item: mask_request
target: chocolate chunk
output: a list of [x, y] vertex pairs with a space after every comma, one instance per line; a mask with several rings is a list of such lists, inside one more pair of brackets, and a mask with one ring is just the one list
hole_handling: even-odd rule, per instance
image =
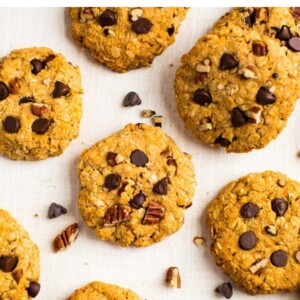
[[212, 102], [212, 98], [209, 92], [207, 92], [203, 89], [197, 89], [194, 94], [193, 99], [194, 102], [202, 106], [207, 105], [208, 105]]
[[0, 257], [0, 269], [4, 272], [12, 272], [14, 270], [18, 263], [18, 257], [12, 256], [6, 256], [4, 257]]
[[254, 42], [252, 45], [252, 50], [254, 55], [259, 56], [266, 56], [268, 53], [268, 48], [266, 44], [259, 42]]
[[139, 18], [138, 20], [132, 23], [132, 30], [138, 34], [145, 34], [149, 32], [150, 32], [151, 28], [154, 25], [146, 18]]
[[118, 188], [121, 182], [121, 177], [120, 175], [116, 173], [109, 174], [111, 175], [106, 176], [105, 181], [105, 186], [109, 191], [114, 190]]
[[148, 162], [149, 161], [147, 155], [142, 151], [137, 149], [133, 151], [132, 150], [130, 157], [130, 159], [131, 163], [139, 167], [145, 167], [145, 166]]
[[5, 83], [1, 82], [0, 83], [0, 101], [4, 100], [5, 99], [9, 96], [9, 90]]
[[138, 209], [144, 206], [143, 205], [143, 204], [146, 198], [146, 197], [141, 190], [140, 192], [133, 197], [129, 202], [129, 203], [132, 208]]
[[232, 286], [230, 282], [227, 282], [221, 285], [216, 288], [216, 292], [217, 292], [223, 295], [226, 299], [230, 299], [231, 298], [233, 294], [232, 290]]
[[35, 103], [35, 99], [34, 98], [30, 96], [31, 97], [24, 97], [20, 99], [19, 104], [34, 103]]
[[33, 298], [35, 298], [38, 294], [40, 290], [41, 287], [39, 283], [32, 281], [31, 283], [30, 281], [29, 287], [26, 289], [29, 296]]
[[234, 108], [232, 112], [232, 116], [231, 119], [233, 127], [239, 127], [246, 124], [248, 120], [248, 118], [244, 112], [238, 108]]
[[230, 70], [238, 66], [239, 62], [238, 58], [232, 54], [228, 53], [224, 53], [221, 58], [220, 63], [220, 69], [223, 70]]
[[32, 73], [36, 75], [42, 70], [44, 66], [43, 67], [43, 62], [41, 60], [37, 59], [32, 59], [30, 62], [33, 68], [32, 69]]
[[115, 166], [117, 164], [115, 158], [116, 160], [117, 153], [112, 152], [108, 152], [106, 158], [106, 160], [109, 166]]
[[277, 267], [282, 267], [286, 266], [288, 257], [287, 258], [287, 254], [284, 251], [280, 250], [273, 252], [270, 259], [272, 264]]
[[108, 9], [106, 9], [100, 16], [98, 22], [102, 27], [115, 25], [117, 22], [116, 14], [112, 11]]
[[51, 124], [51, 120], [46, 118], [39, 118], [34, 121], [32, 125], [32, 131], [37, 134], [41, 135], [46, 133], [48, 130]]
[[275, 95], [270, 92], [267, 88], [263, 87], [261, 87], [258, 92], [256, 96], [256, 102], [259, 104], [263, 105], [267, 105], [275, 103], [276, 101]]
[[142, 102], [138, 94], [132, 91], [133, 92], [130, 92], [124, 97], [123, 104], [125, 107], [130, 107], [138, 105], [140, 105]]
[[215, 140], [215, 144], [218, 144], [222, 147], [228, 147], [231, 143], [228, 139], [224, 138], [221, 136], [220, 136]]
[[172, 23], [171, 28], [170, 26], [167, 30], [169, 36], [172, 36], [174, 34], [175, 30], [175, 28], [173, 24]]
[[56, 81], [55, 84], [55, 88], [53, 92], [53, 96], [54, 98], [58, 98], [62, 96], [66, 96], [70, 91], [70, 88], [66, 85], [63, 83], [59, 81]]
[[242, 234], [239, 239], [239, 246], [244, 250], [250, 250], [255, 247], [256, 243], [256, 238], [255, 234], [251, 231], [249, 231]]
[[250, 203], [252, 202], [247, 202], [241, 207], [240, 212], [241, 216], [245, 218], [251, 218], [256, 216], [259, 211], [259, 207], [254, 204]]
[[288, 202], [282, 199], [278, 198], [277, 198], [273, 200], [272, 199], [271, 205], [272, 209], [276, 214], [279, 217], [284, 215], [288, 207]]
[[276, 33], [275, 37], [280, 40], [283, 41], [289, 40], [292, 36], [291, 32], [290, 31], [289, 27], [288, 27], [285, 25], [283, 25], [280, 30]]
[[167, 177], [159, 181], [154, 185], [153, 190], [156, 193], [162, 195], [167, 195], [168, 187], [168, 183], [169, 181]]
[[50, 206], [48, 212], [48, 217], [49, 219], [56, 218], [63, 214], [65, 214], [67, 213], [67, 209], [64, 207], [60, 205], [53, 202]]
[[287, 47], [294, 52], [300, 52], [300, 38], [299, 36], [295, 36], [291, 38], [290, 38], [287, 43]]
[[245, 18], [245, 23], [251, 28], [252, 28], [255, 22], [255, 12], [254, 12], [250, 14]]
[[11, 133], [17, 133], [19, 131], [20, 127], [20, 122], [19, 118], [12, 116], [7, 116], [3, 122], [3, 126], [6, 132]]

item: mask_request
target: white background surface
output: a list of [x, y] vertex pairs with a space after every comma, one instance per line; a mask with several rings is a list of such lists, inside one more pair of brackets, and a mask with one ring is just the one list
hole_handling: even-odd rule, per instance
[[[82, 73], [84, 90], [84, 111], [79, 138], [71, 143], [62, 156], [38, 162], [16, 162], [0, 156], [0, 207], [9, 210], [29, 232], [32, 238], [39, 246], [41, 254], [41, 291], [37, 299], [54, 300], [64, 299], [76, 289], [94, 280], [98, 280], [130, 288], [147, 300], [169, 300], [224, 299], [214, 292], [216, 286], [228, 280], [209, 254], [209, 247], [196, 247], [193, 243], [193, 236], [209, 236], [204, 224], [205, 210], [208, 204], [228, 182], [248, 173], [270, 169], [283, 172], [300, 181], [300, 158], [296, 156], [300, 149], [299, 118], [300, 108], [298, 104], [284, 131], [264, 149], [246, 154], [227, 154], [221, 149], [211, 149], [193, 138], [183, 125], [176, 112], [173, 94], [173, 80], [176, 69], [179, 65], [180, 57], [192, 47], [199, 37], [206, 33], [217, 19], [230, 9], [226, 8], [194, 8], [189, 11], [174, 45], [168, 48], [161, 56], [157, 58], [151, 68], [137, 70], [124, 74], [117, 74], [96, 63], [86, 51], [78, 48], [73, 41], [70, 34], [70, 25], [66, 10], [62, 8], [38, 8], [15, 9], [0, 8], [1, 47], [0, 56], [5, 56], [13, 49], [37, 46], [46, 46], [65, 55], [69, 61], [80, 66]], [[82, 149], [89, 147], [101, 139], [124, 127], [129, 122], [141, 122], [150, 123], [150, 120], [141, 118], [140, 112], [147, 107], [164, 116], [163, 129], [176, 140], [181, 149], [193, 155], [198, 184], [193, 205], [186, 213], [185, 224], [178, 233], [155, 245], [145, 248], [131, 248], [126, 249], [98, 240], [82, 221], [77, 209], [77, 195], [79, 189], [76, 166]], [[66, 226], [78, 221], [80, 228], [80, 235], [71, 248], [56, 255], [52, 249], [52, 241]], [[164, 283], [166, 269], [171, 266], [178, 266], [181, 272], [182, 288], [178, 290], [167, 288]], [[123, 96], [130, 91], [136, 91], [142, 99], [142, 105], [131, 108], [121, 107]], [[68, 209], [68, 214], [52, 220], [47, 219], [47, 211], [51, 202], [60, 203]], [[300, 299], [295, 293], [266, 296], [256, 296], [255, 299]], [[235, 285], [233, 299], [253, 299]], [[34, 218], [36, 212], [40, 217]]]

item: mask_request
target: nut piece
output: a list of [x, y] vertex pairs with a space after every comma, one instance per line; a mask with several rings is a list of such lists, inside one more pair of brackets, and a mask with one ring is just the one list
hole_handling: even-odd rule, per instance
[[147, 225], [151, 225], [159, 223], [163, 218], [165, 213], [165, 208], [160, 204], [156, 202], [152, 201], [149, 204], [149, 205], [143, 219], [142, 224]]
[[103, 223], [104, 227], [107, 227], [114, 226], [118, 223], [120, 223], [126, 221], [130, 219], [130, 213], [125, 209], [123, 205], [119, 204], [110, 207], [106, 212], [103, 219]]
[[141, 16], [142, 18], [143, 12], [144, 11], [140, 8], [134, 8], [129, 12], [130, 18], [130, 20], [134, 22], [135, 21], [137, 21]]
[[155, 115], [156, 113], [155, 111], [148, 109], [144, 110], [143, 109], [142, 116], [145, 118], [149, 118]]
[[116, 165], [117, 164], [118, 164], [122, 163], [125, 159], [122, 155], [118, 154], [117, 155], [115, 158]]
[[239, 68], [238, 73], [240, 75], [244, 78], [247, 79], [256, 78], [255, 69], [253, 66], [243, 66]]
[[22, 269], [18, 269], [16, 270], [12, 273], [13, 278], [18, 284], [21, 279], [23, 275], [23, 271]]
[[92, 10], [92, 8], [88, 7], [82, 7], [80, 11], [80, 20], [78, 20], [82, 23], [84, 23], [93, 19], [94, 19], [94, 14]]
[[202, 237], [197, 236], [193, 238], [193, 241], [194, 243], [197, 247], [202, 246], [206, 246], [206, 242], [204, 238]]
[[107, 36], [111, 37], [115, 37], [116, 35], [112, 28], [112, 27], [109, 26], [109, 27], [104, 28], [103, 33]]
[[213, 127], [212, 123], [211, 122], [210, 118], [204, 118], [200, 121], [199, 130], [202, 132], [208, 131], [212, 129]]
[[177, 267], [170, 267], [167, 271], [166, 278], [166, 282], [169, 287], [176, 288], [181, 288], [181, 280], [179, 270]]
[[74, 223], [66, 228], [61, 234], [57, 235], [57, 236], [53, 242], [53, 247], [56, 253], [57, 252], [58, 252], [66, 249], [70, 247], [71, 245], [76, 239], [79, 233], [79, 228], [77, 223]]
[[41, 117], [45, 115], [48, 111], [48, 105], [43, 103], [33, 103], [31, 106], [31, 110], [32, 114], [34, 114], [36, 116]]
[[258, 124], [260, 122], [261, 112], [260, 108], [258, 107], [255, 107], [251, 108], [248, 112], [247, 110], [246, 114], [248, 118], [248, 122], [251, 123]]
[[254, 10], [255, 16], [255, 21], [257, 21], [262, 22], [260, 23], [268, 22], [269, 18], [268, 9], [266, 8], [260, 7], [262, 8], [255, 8], [255, 12]]
[[285, 180], [281, 179], [280, 178], [277, 182], [277, 185], [280, 187], [284, 187], [286, 184]]
[[298, 251], [295, 253], [295, 257], [298, 263], [300, 264], [300, 251]]
[[265, 227], [265, 231], [269, 234], [273, 236], [276, 236], [277, 234], [277, 230], [275, 226], [273, 225], [269, 225]]
[[152, 118], [154, 122], [154, 126], [157, 127], [162, 127], [162, 123], [163, 117], [161, 116], [155, 116]]
[[267, 45], [261, 42], [254, 42], [252, 45], [252, 50], [254, 55], [259, 56], [266, 56], [268, 53], [268, 49]]
[[267, 265], [268, 261], [268, 259], [257, 260], [250, 268], [250, 270], [253, 274], [257, 274], [260, 271]]
[[205, 58], [201, 63], [197, 64], [196, 69], [197, 72], [204, 73], [209, 73], [211, 68], [210, 67], [211, 62], [209, 58]]

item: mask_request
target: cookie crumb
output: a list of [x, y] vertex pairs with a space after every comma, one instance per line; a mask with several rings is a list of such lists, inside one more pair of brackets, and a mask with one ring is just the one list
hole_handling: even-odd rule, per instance
[[146, 109], [142, 111], [142, 117], [147, 118], [149, 118], [155, 115], [156, 113], [155, 111], [148, 109]]
[[204, 238], [203, 237], [195, 236], [193, 239], [194, 244], [198, 247], [201, 246], [206, 246], [206, 242]]
[[156, 116], [152, 117], [152, 118], [154, 122], [154, 126], [157, 127], [162, 127], [162, 123], [163, 117], [161, 116]]
[[39, 216], [36, 212], [34, 215], [34, 218], [38, 218]]

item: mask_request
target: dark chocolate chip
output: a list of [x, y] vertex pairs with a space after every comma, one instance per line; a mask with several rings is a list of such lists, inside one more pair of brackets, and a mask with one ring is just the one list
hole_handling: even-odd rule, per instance
[[56, 56], [52, 54], [51, 54], [47, 57], [46, 58], [43, 62], [44, 64], [44, 68], [46, 64], [51, 61], [55, 59]]
[[106, 176], [105, 181], [105, 186], [109, 191], [114, 190], [118, 188], [121, 182], [121, 177], [120, 175], [116, 173], [109, 174], [111, 175]]
[[238, 127], [246, 124], [248, 120], [247, 116], [246, 115], [243, 111], [236, 107], [236, 108], [233, 109], [231, 119], [233, 127]]
[[149, 32], [150, 32], [151, 28], [154, 25], [148, 19], [144, 18], [139, 18], [138, 20], [132, 23], [132, 30], [138, 34], [145, 34]]
[[33, 68], [32, 69], [32, 73], [36, 75], [42, 70], [44, 66], [43, 67], [43, 62], [41, 60], [37, 59], [32, 59], [30, 62]]
[[272, 76], [273, 79], [277, 79], [279, 76], [279, 74], [277, 73], [273, 73]]
[[238, 66], [239, 62], [238, 58], [232, 54], [228, 53], [224, 53], [221, 58], [220, 63], [220, 69], [223, 70], [230, 70]]
[[299, 36], [295, 36], [291, 38], [290, 38], [287, 43], [287, 47], [294, 52], [300, 52], [300, 38]]
[[259, 56], [266, 56], [268, 53], [268, 48], [266, 44], [259, 42], [254, 42], [252, 45], [252, 50], [254, 55]]
[[5, 83], [1, 82], [0, 83], [0, 101], [4, 100], [5, 99], [9, 96], [9, 90]]
[[63, 214], [65, 214], [67, 213], [67, 209], [64, 207], [60, 205], [53, 202], [50, 206], [48, 212], [48, 217], [49, 219], [56, 218]]
[[251, 218], [256, 216], [259, 211], [259, 207], [254, 204], [250, 202], [247, 202], [241, 207], [240, 212], [241, 216], [245, 218]]
[[227, 282], [221, 285], [216, 288], [216, 292], [217, 292], [223, 295], [226, 299], [230, 299], [231, 298], [233, 294], [232, 290], [232, 286], [230, 282]]
[[263, 105], [267, 105], [272, 104], [276, 102], [276, 98], [274, 94], [273, 94], [266, 88], [265, 87], [261, 87], [258, 92], [256, 96], [256, 102], [259, 104]]
[[142, 102], [138, 94], [132, 91], [130, 92], [124, 97], [123, 104], [126, 107], [130, 107], [138, 105], [140, 105]]
[[117, 22], [116, 14], [112, 11], [108, 9], [107, 9], [100, 15], [98, 23], [99, 21], [99, 23], [102, 27], [115, 25]]
[[250, 14], [245, 18], [245, 23], [251, 28], [252, 28], [255, 22], [255, 12], [254, 12]]
[[129, 202], [129, 203], [132, 208], [138, 209], [144, 206], [143, 205], [143, 204], [146, 198], [146, 197], [141, 190], [140, 192], [133, 197]]
[[222, 147], [228, 147], [231, 143], [228, 139], [224, 138], [221, 136], [220, 136], [215, 140], [215, 144], [218, 144]]
[[35, 99], [32, 97], [24, 97], [20, 99], [19, 104], [34, 103], [35, 103]]
[[20, 127], [20, 122], [19, 118], [12, 116], [7, 116], [3, 122], [3, 125], [6, 132], [11, 133], [17, 133], [19, 131]]
[[168, 183], [169, 181], [167, 177], [159, 181], [154, 185], [153, 190], [156, 193], [162, 195], [167, 195], [168, 189]]
[[284, 251], [280, 250], [273, 252], [270, 259], [272, 264], [277, 267], [282, 267], [286, 266], [288, 257], [286, 253]]
[[279, 217], [284, 215], [288, 207], [288, 202], [282, 199], [278, 198], [277, 198], [273, 200], [272, 200], [271, 204], [272, 210], [277, 214], [275, 215], [279, 216]]
[[30, 281], [29, 287], [26, 289], [29, 296], [33, 298], [35, 298], [38, 294], [40, 290], [41, 287], [39, 283], [32, 281], [31, 283]]
[[256, 238], [255, 234], [251, 231], [249, 231], [242, 234], [239, 239], [239, 246], [244, 250], [250, 250], [255, 247], [256, 243]]
[[149, 161], [147, 155], [142, 151], [137, 149], [133, 151], [132, 150], [130, 157], [130, 159], [131, 163], [139, 167], [145, 167], [145, 166], [148, 162]]
[[116, 164], [115, 157], [116, 159], [117, 153], [111, 152], [112, 151], [108, 152], [106, 156], [106, 160], [109, 166], [115, 166]]
[[289, 27], [288, 27], [285, 25], [283, 25], [280, 30], [276, 33], [275, 37], [280, 40], [283, 41], [290, 39], [292, 36], [291, 32], [290, 31]]
[[175, 28], [173, 24], [172, 23], [171, 28], [170, 26], [167, 30], [169, 36], [172, 36], [174, 34], [175, 30]]
[[197, 89], [194, 94], [193, 99], [194, 102], [202, 106], [207, 105], [208, 105], [212, 102], [212, 98], [209, 92], [207, 92], [203, 89]]
[[18, 257], [12, 256], [6, 256], [4, 257], [0, 257], [0, 269], [4, 272], [12, 272], [14, 270], [18, 263]]
[[39, 118], [34, 121], [32, 125], [32, 131], [37, 134], [41, 135], [46, 133], [48, 130], [51, 124], [51, 120], [46, 118]]
[[62, 96], [66, 96], [70, 91], [70, 89], [67, 84], [66, 86], [63, 82], [57, 81], [55, 83], [55, 88], [53, 92], [53, 96], [54, 98], [58, 98]]

